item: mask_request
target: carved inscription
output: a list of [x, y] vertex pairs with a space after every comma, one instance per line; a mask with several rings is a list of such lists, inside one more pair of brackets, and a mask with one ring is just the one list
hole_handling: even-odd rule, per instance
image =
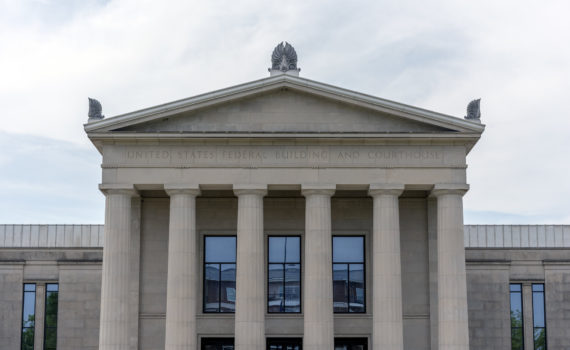
[[[441, 166], [445, 164], [444, 150], [437, 146], [417, 148], [396, 147], [336, 146], [243, 146], [239, 147], [225, 146], [190, 146], [186, 147], [178, 146], [155, 148], [130, 146], [114, 150], [104, 157], [104, 165], [111, 166], [169, 166], [192, 167], [230, 167], [235, 166], [258, 167], [312, 167], [317, 166], [344, 167], [348, 166], [355, 167], [415, 166]], [[463, 162], [460, 154], [454, 162], [461, 166]]]

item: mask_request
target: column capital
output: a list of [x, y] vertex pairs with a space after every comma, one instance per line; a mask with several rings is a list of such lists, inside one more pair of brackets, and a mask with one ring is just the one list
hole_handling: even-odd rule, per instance
[[326, 195], [331, 196], [335, 193], [336, 189], [336, 185], [332, 184], [302, 184], [301, 187], [301, 191], [303, 196], [316, 195]]
[[169, 196], [171, 196], [179, 194], [184, 194], [192, 196], [197, 196], [201, 194], [200, 190], [199, 185], [195, 184], [164, 184], [164, 188], [166, 192]]
[[383, 184], [377, 183], [375, 184], [370, 184], [369, 190], [368, 192], [370, 196], [374, 197], [382, 195], [390, 195], [399, 197], [403, 193], [405, 185], [401, 184]]
[[437, 197], [444, 195], [451, 194], [463, 196], [469, 189], [469, 184], [464, 184], [458, 183], [460, 184], [435, 184], [431, 192], [430, 196]]
[[132, 197], [135, 197], [139, 195], [138, 191], [136, 189], [133, 184], [99, 184], [99, 189], [102, 193], [106, 195], [113, 194], [123, 194], [128, 195]]
[[234, 184], [233, 187], [233, 191], [236, 196], [245, 195], [258, 195], [263, 196], [267, 195], [267, 185], [261, 184]]

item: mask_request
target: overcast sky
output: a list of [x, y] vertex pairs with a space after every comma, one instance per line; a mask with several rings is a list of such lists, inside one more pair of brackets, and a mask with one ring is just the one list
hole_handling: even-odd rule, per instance
[[104, 223], [104, 196], [98, 192], [101, 158], [84, 133], [89, 96], [100, 100], [107, 117], [266, 77], [272, 50], [279, 41], [287, 40], [296, 48], [303, 77], [463, 118], [468, 101], [480, 97], [485, 134], [468, 157], [468, 182], [472, 186], [465, 198], [465, 223], [570, 224], [570, 113], [567, 106], [570, 99], [570, 1], [481, 0], [383, 1], [241, 1], [45, 0], [0, 0], [0, 223]]

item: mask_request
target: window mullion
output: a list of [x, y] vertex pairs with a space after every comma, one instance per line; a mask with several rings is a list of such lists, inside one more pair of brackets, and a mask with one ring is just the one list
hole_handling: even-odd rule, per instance
[[222, 312], [222, 308], [221, 304], [222, 298], [221, 300], [222, 288], [222, 263], [218, 264], [219, 275], [218, 284], [218, 312]]
[[[283, 279], [282, 283], [283, 293], [282, 302], [283, 300], [283, 308], [282, 312], [286, 312], [287, 311], [286, 302], [286, 265], [284, 262], [282, 265], [283, 275]], [[286, 245], [285, 246], [286, 248]]]
[[348, 299], [346, 305], [346, 312], [350, 312], [350, 264], [346, 264], [346, 298]]

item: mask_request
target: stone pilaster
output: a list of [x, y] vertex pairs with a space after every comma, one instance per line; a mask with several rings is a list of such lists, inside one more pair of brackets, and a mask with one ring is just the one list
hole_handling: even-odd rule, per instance
[[306, 197], [305, 226], [305, 251], [304, 306], [304, 334], [303, 349], [308, 350], [328, 350], [334, 348], [334, 330], [332, 282], [332, 248], [331, 225], [331, 197], [335, 191], [335, 185], [302, 185], [302, 194]]
[[265, 311], [266, 307], [265, 286], [264, 234], [263, 227], [263, 198], [267, 192], [267, 185], [234, 185], [234, 192], [238, 197], [237, 249], [236, 266], [236, 300], [235, 323], [235, 350], [265, 350]]
[[373, 198], [373, 349], [394, 350], [403, 350], [402, 286], [401, 275], [400, 240], [399, 215], [399, 203], [398, 198], [404, 190], [404, 186], [395, 184], [371, 184], [369, 193]]
[[523, 321], [523, 337], [524, 335], [523, 344], [523, 349], [534, 349], [533, 309], [532, 292], [532, 283], [527, 282], [522, 284], [522, 288], [521, 293], [522, 293]]
[[170, 198], [170, 209], [167, 288], [167, 300], [165, 346], [165, 350], [195, 350], [197, 346], [196, 322], [197, 290], [198, 283], [197, 278], [198, 271], [196, 239], [196, 197], [200, 192], [198, 186], [176, 185], [165, 185], [165, 189]]
[[34, 336], [34, 350], [44, 350], [44, 339], [45, 317], [45, 306], [46, 302], [45, 298], [46, 292], [46, 285], [43, 283], [36, 283], [36, 292], [35, 315], [34, 319], [35, 323]]
[[468, 310], [467, 305], [466, 277], [465, 262], [463, 215], [462, 197], [469, 188], [467, 184], [436, 184], [432, 192], [433, 196], [437, 197], [437, 241], [438, 263], [438, 330], [439, 350], [469, 350]]
[[132, 221], [131, 216], [132, 211], [131, 202], [136, 193], [132, 185], [100, 185], [100, 189], [106, 196], [105, 221], [101, 295], [100, 331], [99, 340], [99, 350], [129, 350], [129, 302], [131, 238], [132, 233], [131, 228]]

